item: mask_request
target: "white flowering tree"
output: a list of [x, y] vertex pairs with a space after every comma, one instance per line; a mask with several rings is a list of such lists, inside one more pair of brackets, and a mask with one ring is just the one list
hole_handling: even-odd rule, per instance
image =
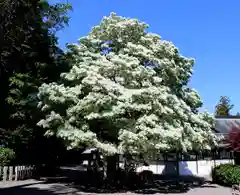
[[180, 55], [179, 50], [170, 42], [161, 39], [159, 35], [147, 32], [148, 25], [135, 19], [124, 18], [113, 13], [108, 17], [104, 17], [100, 24], [94, 27], [88, 35], [79, 39], [79, 45], [69, 45], [69, 52], [73, 57], [71, 71], [61, 75], [62, 80], [57, 83], [43, 84], [39, 89], [40, 106], [46, 117], [37, 123], [47, 130], [47, 134], [54, 134], [64, 139], [70, 148], [83, 147], [96, 147], [108, 155], [119, 153], [135, 155], [146, 154], [150, 151], [165, 151], [170, 150], [181, 151], [209, 149], [217, 144], [217, 139], [212, 130], [211, 116], [206, 113], [202, 114], [197, 113], [197, 108], [203, 105], [197, 92], [187, 86], [193, 71], [194, 60]]

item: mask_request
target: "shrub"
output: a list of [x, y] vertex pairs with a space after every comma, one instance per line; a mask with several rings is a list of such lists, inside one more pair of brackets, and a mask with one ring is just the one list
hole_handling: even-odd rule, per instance
[[12, 149], [8, 148], [0, 148], [0, 166], [6, 166], [11, 165], [11, 164], [15, 158], [15, 153]]
[[236, 165], [228, 164], [223, 164], [214, 168], [212, 172], [212, 176], [213, 182], [214, 182], [221, 185], [227, 186], [231, 186], [235, 184], [239, 184], [240, 182], [240, 166]]
[[229, 131], [228, 136], [227, 136], [225, 141], [228, 147], [231, 151], [234, 151], [234, 156], [235, 164], [240, 165], [240, 128], [238, 127], [234, 127]]

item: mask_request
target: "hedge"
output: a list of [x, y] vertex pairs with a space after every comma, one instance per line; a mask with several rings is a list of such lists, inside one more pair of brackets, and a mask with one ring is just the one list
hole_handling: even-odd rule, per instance
[[6, 166], [11, 165], [11, 164], [15, 158], [15, 153], [12, 149], [8, 148], [1, 148], [0, 146], [0, 166]]
[[227, 164], [223, 164], [214, 168], [212, 172], [212, 176], [213, 182], [217, 183], [218, 184], [226, 186], [230, 186], [230, 187], [235, 184], [240, 184], [240, 167], [239, 165]]

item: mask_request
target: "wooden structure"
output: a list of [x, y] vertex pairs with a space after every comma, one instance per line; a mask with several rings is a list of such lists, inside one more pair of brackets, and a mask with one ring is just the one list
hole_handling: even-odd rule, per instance
[[34, 167], [30, 166], [14, 166], [16, 167], [11, 166], [7, 166], [1, 167], [0, 165], [0, 182], [15, 181], [28, 179], [32, 178], [34, 169]]

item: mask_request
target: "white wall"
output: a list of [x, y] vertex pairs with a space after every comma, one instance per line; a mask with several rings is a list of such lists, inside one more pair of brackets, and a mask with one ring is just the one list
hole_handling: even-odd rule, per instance
[[147, 170], [151, 171], [155, 174], [162, 174], [163, 171], [165, 167], [164, 163], [163, 165], [155, 165], [145, 166], [141, 166], [136, 169], [136, 172], [140, 173], [141, 172], [145, 170]]
[[200, 176], [210, 176], [213, 168], [218, 165], [223, 164], [234, 163], [233, 160], [229, 159], [230, 160], [226, 159], [223, 159], [225, 160], [199, 160], [198, 163], [198, 171], [197, 175]]
[[179, 164], [179, 169], [180, 175], [197, 175], [197, 162], [195, 161], [180, 161]]
[[[179, 174], [181, 175], [185, 175], [204, 176], [210, 176], [211, 174], [212, 168], [216, 166], [221, 164], [234, 163], [233, 160], [229, 160], [231, 159], [227, 160], [208, 160], [190, 161], [180, 161], [179, 164]], [[155, 174], [163, 174], [164, 169], [168, 166], [167, 162], [164, 163], [166, 164], [157, 165], [152, 164], [149, 166], [141, 166], [137, 168], [136, 172], [141, 172], [145, 170], [149, 170], [153, 172]]]
[[198, 166], [198, 171], [197, 175], [200, 176], [207, 176], [211, 175], [211, 172], [214, 166], [214, 161], [212, 160], [200, 160], [197, 162]]

